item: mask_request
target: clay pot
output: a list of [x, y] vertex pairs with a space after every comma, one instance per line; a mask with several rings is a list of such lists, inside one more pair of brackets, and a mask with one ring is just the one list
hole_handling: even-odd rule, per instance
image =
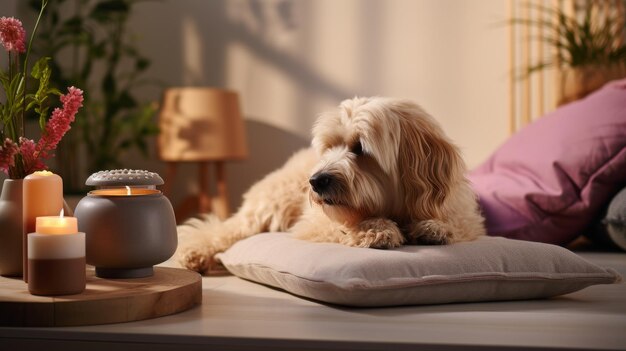
[[[172, 256], [177, 246], [176, 222], [174, 212], [170, 202], [160, 191], [155, 189], [154, 185], [159, 185], [164, 182], [157, 174], [144, 171], [120, 170], [94, 173], [85, 184], [98, 186], [101, 188], [90, 192], [79, 202], [75, 210], [75, 216], [78, 220], [79, 231], [86, 233], [86, 262], [96, 267], [96, 275], [105, 278], [135, 278], [153, 275], [153, 265], [163, 262]], [[142, 172], [140, 178], [136, 175]]]

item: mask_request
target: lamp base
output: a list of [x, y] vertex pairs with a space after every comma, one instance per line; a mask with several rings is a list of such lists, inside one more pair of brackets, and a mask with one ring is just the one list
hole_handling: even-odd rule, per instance
[[[177, 220], [177, 224], [182, 224], [186, 219], [199, 214], [215, 213], [220, 219], [224, 220], [230, 216], [224, 161], [216, 160], [218, 161], [198, 161], [198, 193], [190, 196], [181, 201], [175, 210], [175, 216]], [[166, 197], [171, 197], [173, 191], [172, 187], [175, 182], [179, 162], [173, 161], [168, 161], [166, 180], [163, 188], [163, 192]], [[209, 187], [210, 182], [209, 169], [211, 163], [214, 167], [216, 180], [217, 195], [213, 196], [210, 192]]]
[[154, 272], [153, 268], [151, 265], [150, 267], [127, 269], [129, 268], [108, 268], [96, 267], [96, 276], [100, 278], [113, 279], [118, 279], [141, 278], [153, 276]]

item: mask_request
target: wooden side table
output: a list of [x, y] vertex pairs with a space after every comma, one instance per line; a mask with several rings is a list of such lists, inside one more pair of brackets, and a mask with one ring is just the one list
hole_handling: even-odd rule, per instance
[[[197, 161], [198, 173], [197, 177], [199, 193], [186, 197], [175, 210], [176, 214], [176, 218], [180, 221], [190, 217], [196, 213], [215, 213], [219, 218], [224, 219], [230, 215], [230, 210], [225, 172], [225, 166], [223, 161]], [[171, 197], [180, 162], [175, 162], [171, 161], [167, 162], [166, 181], [163, 187], [164, 195]], [[217, 193], [212, 197], [209, 184], [210, 182], [210, 169], [212, 165], [215, 170], [216, 182], [216, 187]]]

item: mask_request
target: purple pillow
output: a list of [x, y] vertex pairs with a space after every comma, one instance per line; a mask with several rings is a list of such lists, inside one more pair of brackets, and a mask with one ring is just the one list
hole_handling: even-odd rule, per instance
[[601, 89], [585, 98], [561, 107], [522, 129], [502, 145], [481, 165], [470, 173], [469, 177], [479, 197], [482, 210], [486, 218], [487, 231], [491, 235], [556, 244], [565, 244], [582, 234], [615, 194], [626, 185], [626, 79], [609, 83]]

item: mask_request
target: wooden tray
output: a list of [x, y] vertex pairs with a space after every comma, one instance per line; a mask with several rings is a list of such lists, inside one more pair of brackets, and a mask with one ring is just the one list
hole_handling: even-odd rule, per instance
[[20, 278], [12, 278], [0, 277], [0, 326], [37, 326], [41, 327], [91, 325], [133, 321], [154, 318], [180, 312], [202, 303], [202, 282], [199, 274], [181, 269], [161, 267], [155, 267], [153, 277], [130, 279], [106, 279], [96, 278], [93, 267], [87, 267], [87, 283], [85, 291], [81, 294], [52, 297], [30, 295], [26, 283]]

